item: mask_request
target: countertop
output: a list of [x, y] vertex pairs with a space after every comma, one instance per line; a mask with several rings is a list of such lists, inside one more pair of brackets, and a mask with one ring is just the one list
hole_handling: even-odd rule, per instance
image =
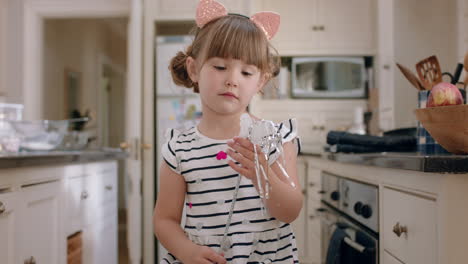
[[301, 155], [308, 156], [312, 156], [324, 158], [330, 160], [344, 163], [348, 163], [389, 168], [426, 172], [443, 173], [468, 173], [468, 155], [424, 155], [417, 153], [382, 152], [382, 153], [351, 154], [339, 153], [332, 153], [314, 154], [301, 152]]
[[55, 165], [59, 164], [82, 163], [106, 160], [123, 159], [127, 157], [127, 153], [119, 149], [107, 148], [102, 149], [71, 151], [55, 151], [33, 152], [23, 152], [7, 154], [0, 154], [0, 169], [11, 168], [16, 168], [32, 166]]

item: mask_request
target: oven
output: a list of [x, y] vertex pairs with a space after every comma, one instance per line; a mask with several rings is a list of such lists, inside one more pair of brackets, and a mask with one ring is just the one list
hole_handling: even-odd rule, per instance
[[378, 187], [371, 185], [344, 178], [325, 172], [322, 173], [321, 207], [318, 209], [321, 222], [322, 263], [327, 264], [377, 264], [379, 263], [378, 192]]

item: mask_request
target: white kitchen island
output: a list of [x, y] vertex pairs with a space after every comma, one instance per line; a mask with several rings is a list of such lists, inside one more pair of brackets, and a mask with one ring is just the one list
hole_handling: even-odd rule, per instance
[[319, 263], [325, 259], [320, 248], [321, 229], [319, 215], [316, 209], [320, 207], [320, 200], [326, 193], [318, 194], [321, 190], [320, 183], [321, 173], [325, 172], [341, 177], [377, 186], [379, 191], [379, 254], [380, 264], [416, 263], [435, 264], [465, 263], [466, 259], [468, 230], [468, 212], [466, 205], [468, 198], [468, 156], [421, 156], [417, 154], [377, 153], [375, 154], [325, 154], [321, 156], [302, 154], [299, 159], [299, 173], [306, 197], [304, 211], [294, 224], [299, 246], [299, 251], [302, 258], [301, 263]]
[[53, 152], [43, 153], [23, 153], [0, 156], [0, 249], [1, 263], [9, 264], [18, 263], [38, 263], [61, 264], [67, 263], [67, 238], [80, 233], [81, 239], [74, 251], [84, 263], [117, 263], [117, 159], [126, 158], [126, 154], [120, 151], [109, 151], [100, 151]]

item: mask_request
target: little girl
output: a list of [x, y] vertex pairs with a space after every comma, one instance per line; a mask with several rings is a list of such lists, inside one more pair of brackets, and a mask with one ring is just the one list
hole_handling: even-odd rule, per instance
[[[170, 130], [167, 134], [167, 141], [162, 148], [163, 163], [160, 168], [159, 191], [154, 213], [154, 227], [157, 238], [170, 253], [163, 257], [162, 263], [299, 263], [295, 239], [290, 224], [301, 211], [303, 197], [299, 187], [296, 172], [296, 158], [298, 150], [297, 129], [295, 118], [275, 125], [281, 140], [283, 156], [282, 166], [275, 162], [279, 153], [270, 152], [268, 162], [263, 155], [255, 155], [259, 148], [246, 138], [249, 132], [248, 125], [259, 120], [247, 113], [247, 107], [252, 97], [261, 90], [267, 81], [277, 74], [279, 67], [278, 59], [272, 55], [268, 40], [273, 37], [279, 26], [279, 15], [269, 12], [258, 13], [250, 18], [235, 14], [228, 14], [223, 6], [213, 0], [201, 0], [198, 6], [196, 20], [198, 26], [192, 43], [185, 52], [180, 52], [172, 59], [170, 67], [175, 83], [191, 88], [200, 95], [202, 106], [202, 117], [198, 125], [184, 131]], [[267, 173], [267, 180], [258, 181], [256, 177], [256, 156]], [[182, 229], [181, 222], [184, 209], [186, 221]], [[262, 195], [261, 190], [268, 190], [268, 196]]]

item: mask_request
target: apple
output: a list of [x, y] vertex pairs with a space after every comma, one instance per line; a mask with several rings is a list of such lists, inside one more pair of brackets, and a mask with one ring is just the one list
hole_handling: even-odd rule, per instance
[[462, 95], [459, 90], [456, 86], [450, 83], [445, 82], [441, 82], [434, 86], [430, 91], [427, 103], [427, 107], [434, 107], [441, 106], [456, 105], [463, 104], [463, 99]]

